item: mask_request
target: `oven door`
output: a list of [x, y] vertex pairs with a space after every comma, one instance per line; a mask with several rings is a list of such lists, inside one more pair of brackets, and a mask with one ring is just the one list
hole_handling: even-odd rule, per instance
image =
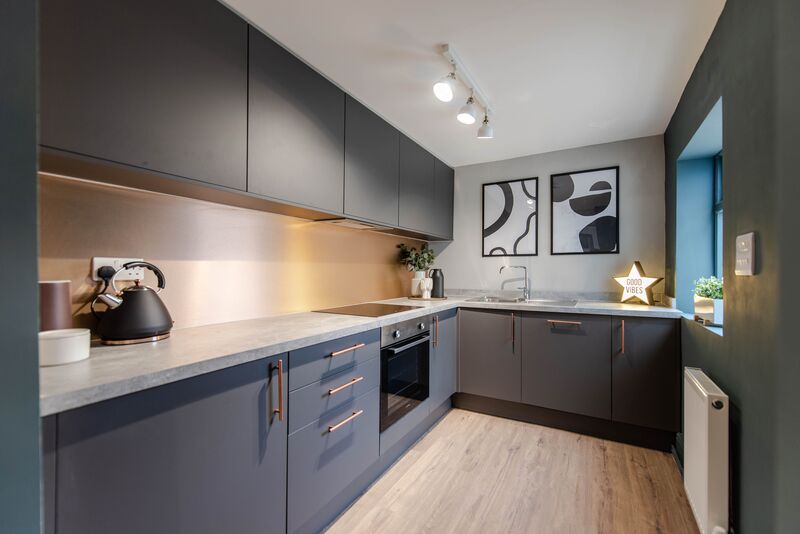
[[429, 395], [429, 379], [430, 335], [426, 333], [381, 349], [381, 396], [380, 431], [383, 432], [399, 419], [422, 403]]

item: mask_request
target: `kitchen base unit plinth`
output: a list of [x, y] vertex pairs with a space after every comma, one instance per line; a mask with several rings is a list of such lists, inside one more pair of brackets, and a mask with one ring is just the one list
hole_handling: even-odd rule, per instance
[[453, 398], [453, 407], [545, 426], [648, 448], [669, 452], [674, 444], [675, 433], [656, 429], [643, 427], [592, 417], [513, 402], [464, 393], [457, 393]]

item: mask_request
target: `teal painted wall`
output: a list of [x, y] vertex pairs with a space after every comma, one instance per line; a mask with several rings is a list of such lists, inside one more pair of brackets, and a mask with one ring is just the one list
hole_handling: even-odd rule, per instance
[[678, 308], [687, 314], [693, 311], [693, 296], [694, 280], [712, 275], [714, 271], [713, 259], [714, 223], [712, 208], [714, 199], [714, 163], [712, 157], [678, 161], [676, 175], [676, 247], [675, 292]]
[[33, 1], [4, 2], [0, 19], [0, 173], [0, 277], [4, 282], [3, 295], [0, 299], [0, 337], [2, 344], [0, 355], [0, 467], [0, 532], [22, 534], [39, 532], [40, 460], [37, 333], [38, 327], [36, 168], [37, 148], [36, 84], [37, 68], [36, 14], [38, 2]]
[[[800, 9], [796, 0], [728, 0], [714, 31], [688, 83], [665, 134], [667, 225], [667, 292], [674, 296], [676, 290], [677, 158], [718, 98], [723, 97], [723, 148], [725, 156], [724, 211], [725, 336], [721, 338], [692, 323], [684, 322], [682, 343], [684, 365], [700, 366], [727, 392], [731, 399], [732, 525], [737, 533], [797, 532], [800, 473], [800, 394], [800, 365], [796, 339], [798, 289], [797, 274], [800, 270], [797, 248], [799, 163], [798, 64]], [[734, 276], [735, 235], [756, 231], [756, 277]]]
[[781, 534], [800, 531], [800, 350], [797, 337], [800, 296], [800, 214], [800, 3], [796, 0], [781, 0], [778, 7], [777, 20], [777, 152], [777, 166], [779, 207], [778, 211], [781, 245], [780, 328], [779, 332], [778, 379], [776, 455], [778, 465], [775, 474], [777, 481], [777, 529]]

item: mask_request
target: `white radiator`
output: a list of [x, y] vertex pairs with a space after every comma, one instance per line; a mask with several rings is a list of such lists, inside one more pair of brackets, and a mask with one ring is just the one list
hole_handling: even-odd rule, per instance
[[684, 371], [684, 483], [688, 498], [698, 525], [702, 534], [719, 534], [728, 532], [728, 488], [729, 432], [728, 397], [701, 369], [686, 367]]

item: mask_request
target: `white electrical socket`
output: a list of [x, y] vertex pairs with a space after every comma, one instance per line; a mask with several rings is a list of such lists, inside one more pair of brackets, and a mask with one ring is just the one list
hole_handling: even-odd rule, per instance
[[[110, 266], [116, 271], [122, 268], [124, 264], [134, 261], [143, 261], [142, 258], [122, 258], [100, 257], [94, 257], [92, 260], [92, 280], [99, 281], [103, 280], [97, 274], [99, 268], [106, 266]], [[128, 281], [138, 280], [140, 281], [144, 279], [144, 268], [140, 267], [136, 267], [122, 272], [117, 276], [116, 280], [121, 281], [130, 280]]]

